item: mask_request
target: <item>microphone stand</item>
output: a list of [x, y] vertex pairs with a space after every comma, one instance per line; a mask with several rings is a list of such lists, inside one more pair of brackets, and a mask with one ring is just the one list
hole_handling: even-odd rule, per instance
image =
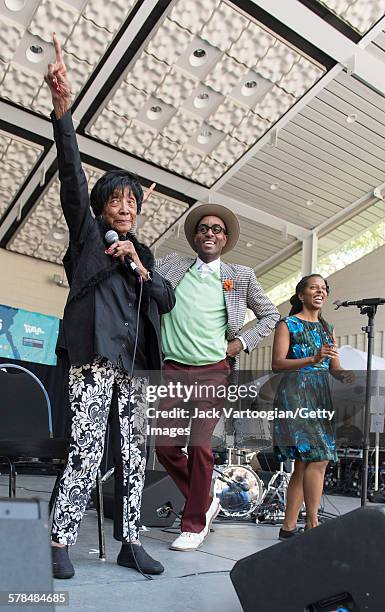
[[357, 304], [342, 303], [338, 304], [336, 309], [342, 306], [356, 305], [360, 310], [360, 314], [367, 315], [369, 324], [361, 329], [366, 333], [368, 338], [367, 355], [366, 389], [365, 396], [364, 421], [363, 458], [363, 465], [361, 483], [361, 507], [366, 506], [367, 502], [368, 478], [369, 456], [369, 442], [371, 407], [371, 391], [372, 369], [372, 360], [374, 344], [375, 323], [374, 322], [378, 306], [385, 304], [384, 298], [369, 298], [360, 300]]

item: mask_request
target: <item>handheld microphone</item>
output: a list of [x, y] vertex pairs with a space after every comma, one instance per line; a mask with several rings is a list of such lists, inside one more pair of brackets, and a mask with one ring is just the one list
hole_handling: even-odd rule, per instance
[[[108, 231], [107, 231], [104, 238], [105, 238], [106, 243], [110, 245], [114, 243], [119, 241], [119, 237], [118, 233], [114, 230], [110, 230]], [[141, 278], [141, 274], [140, 274], [138, 266], [135, 263], [129, 256], [126, 256], [129, 266], [132, 271], [137, 277]]]

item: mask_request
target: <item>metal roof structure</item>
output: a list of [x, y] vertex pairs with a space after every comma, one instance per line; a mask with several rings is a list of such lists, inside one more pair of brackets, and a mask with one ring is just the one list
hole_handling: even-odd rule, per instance
[[254, 267], [267, 291], [300, 269], [311, 270], [318, 256], [325, 255], [385, 218], [385, 0], [125, 0], [0, 0], [0, 247], [32, 257], [59, 263], [66, 249], [67, 233], [59, 203], [56, 153], [49, 116], [51, 109], [49, 92], [42, 79], [48, 62], [53, 60], [52, 30], [59, 35], [74, 92], [73, 116], [84, 167], [91, 186], [107, 168], [120, 167], [136, 172], [144, 186], [156, 181], [157, 189], [139, 217], [138, 236], [160, 256], [172, 251], [191, 253], [183, 234], [183, 219], [190, 207], [200, 202], [216, 202], [230, 206], [240, 216], [241, 241], [225, 259]]

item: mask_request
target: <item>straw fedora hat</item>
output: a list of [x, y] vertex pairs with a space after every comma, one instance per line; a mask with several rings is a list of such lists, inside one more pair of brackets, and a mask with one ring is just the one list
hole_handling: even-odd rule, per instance
[[227, 241], [222, 251], [222, 254], [226, 253], [234, 248], [239, 238], [240, 230], [238, 218], [236, 216], [230, 209], [222, 205], [210, 203], [208, 204], [203, 204], [193, 208], [188, 214], [185, 220], [184, 229], [186, 237], [192, 249], [196, 251], [194, 240], [196, 233], [196, 228], [200, 220], [206, 216], [216, 216], [223, 220], [227, 231]]

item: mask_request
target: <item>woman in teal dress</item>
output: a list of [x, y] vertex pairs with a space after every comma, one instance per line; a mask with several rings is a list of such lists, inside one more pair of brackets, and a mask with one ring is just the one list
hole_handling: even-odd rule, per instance
[[[306, 509], [306, 529], [318, 526], [318, 511], [323, 488], [325, 471], [329, 461], [337, 461], [336, 449], [332, 417], [333, 409], [328, 381], [329, 373], [347, 383], [351, 378], [350, 373], [343, 370], [340, 364], [333, 329], [321, 315], [321, 309], [329, 293], [328, 283], [319, 275], [310, 275], [301, 279], [296, 288], [296, 293], [290, 300], [292, 307], [289, 316], [280, 322], [275, 332], [272, 362], [273, 372], [285, 372], [277, 391], [274, 406], [279, 412], [274, 424], [274, 447], [278, 461], [295, 460], [295, 467], [288, 486], [285, 519], [279, 535], [280, 539], [285, 539], [298, 533], [296, 527], [299, 511], [304, 501]], [[283, 416], [283, 410], [288, 417]]]

